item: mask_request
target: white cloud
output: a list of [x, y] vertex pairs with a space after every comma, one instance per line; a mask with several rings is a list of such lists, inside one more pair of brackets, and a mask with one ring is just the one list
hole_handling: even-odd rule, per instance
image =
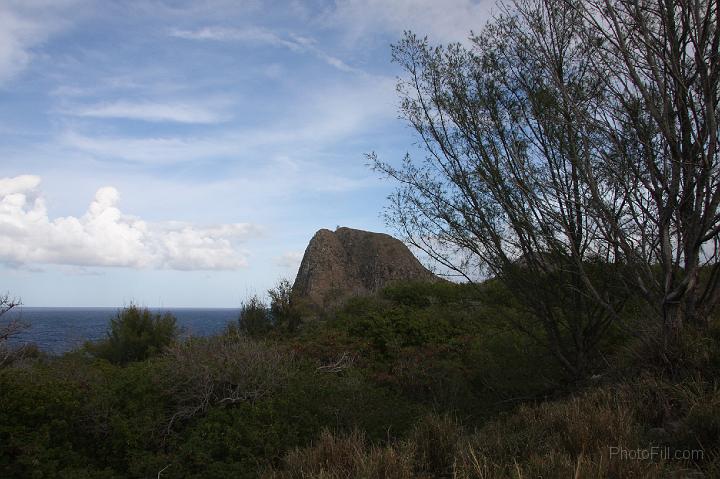
[[443, 43], [467, 40], [471, 30], [478, 32], [485, 24], [495, 3], [494, 0], [347, 0], [335, 2], [335, 8], [326, 15], [326, 21], [329, 25], [341, 28], [352, 44], [361, 37], [374, 35], [378, 31], [386, 32], [398, 37], [406, 30], [411, 30], [420, 35], [428, 35], [431, 41]]
[[259, 227], [247, 223], [227, 224], [210, 227], [200, 227], [181, 222], [152, 223], [123, 213], [118, 207], [119, 192], [110, 186], [98, 189], [85, 214], [79, 217], [70, 216], [49, 219], [45, 201], [39, 190], [40, 177], [30, 175], [16, 177], [0, 179], [0, 261], [10, 264], [54, 264], [84, 266], [108, 266], [184, 270], [233, 270], [247, 266], [246, 255], [236, 247], [238, 243], [259, 233]]
[[118, 158], [131, 162], [149, 164], [165, 164], [206, 160], [214, 157], [231, 155], [238, 152], [238, 144], [227, 139], [208, 137], [187, 137], [177, 136], [137, 138], [126, 137], [90, 136], [71, 131], [67, 131], [60, 139], [61, 144], [75, 150], [91, 154], [102, 159], [113, 159]]
[[269, 30], [257, 27], [235, 28], [230, 28], [213, 26], [192, 30], [174, 29], [170, 31], [170, 36], [183, 39], [194, 40], [229, 41], [233, 41], [265, 44], [277, 46], [281, 46], [296, 50], [300, 50], [300, 45], [296, 43], [282, 38], [273, 32]]
[[75, 116], [101, 118], [115, 118], [139, 120], [153, 122], [172, 122], [192, 124], [210, 124], [223, 122], [229, 120], [229, 115], [207, 105], [178, 102], [169, 103], [149, 102], [138, 102], [116, 101], [72, 108], [64, 112]]
[[299, 251], [289, 251], [284, 253], [280, 256], [276, 258], [276, 264], [281, 267], [293, 270], [297, 270], [299, 267], [303, 257], [304, 253]]
[[101, 160], [118, 159], [133, 163], [161, 165], [188, 162], [202, 162], [220, 158], [228, 158], [236, 160], [275, 157], [292, 153], [294, 157], [301, 151], [316, 151], [352, 135], [360, 134], [395, 119], [395, 102], [394, 79], [379, 77], [370, 79], [361, 78], [347, 85], [333, 87], [314, 92], [305, 92], [304, 96], [296, 101], [288, 101], [288, 112], [278, 121], [245, 129], [226, 129], [220, 132], [194, 136], [176, 134], [152, 137], [118, 136], [100, 135], [69, 129], [59, 136], [59, 146], [90, 155]]
[[49, 37], [65, 28], [68, 23], [65, 18], [77, 16], [67, 14], [67, 8], [76, 4], [81, 0], [58, 0], [54, 2], [39, 0], [28, 0], [22, 1], [4, 0], [0, 5], [0, 86], [15, 77], [29, 65], [33, 57], [33, 49], [45, 42]]
[[234, 28], [212, 26], [193, 30], [174, 29], [170, 31], [170, 36], [189, 40], [235, 42], [262, 44], [279, 47], [283, 47], [298, 53], [309, 53], [331, 66], [341, 71], [346, 72], [362, 73], [361, 71], [350, 66], [340, 59], [328, 54], [316, 45], [315, 41], [309, 38], [292, 34], [287, 37], [283, 37], [272, 31], [258, 27]]
[[29, 48], [34, 43], [32, 39], [32, 32], [34, 25], [17, 17], [7, 10], [0, 10], [0, 58], [0, 82], [4, 82], [11, 78], [24, 69], [30, 60], [30, 55]]

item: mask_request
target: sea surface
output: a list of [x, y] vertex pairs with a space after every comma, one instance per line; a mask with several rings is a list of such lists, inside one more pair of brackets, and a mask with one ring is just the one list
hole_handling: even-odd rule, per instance
[[[121, 308], [93, 308], [19, 307], [8, 312], [4, 319], [18, 318], [29, 327], [12, 338], [11, 343], [19, 344], [26, 343], [35, 343], [42, 351], [53, 354], [61, 354], [82, 345], [87, 340], [96, 340], [105, 338], [111, 320]], [[237, 321], [240, 309], [161, 308], [148, 308], [153, 312], [161, 313], [170, 312], [177, 318], [177, 323], [181, 330], [182, 335], [206, 336], [221, 332], [231, 321]]]

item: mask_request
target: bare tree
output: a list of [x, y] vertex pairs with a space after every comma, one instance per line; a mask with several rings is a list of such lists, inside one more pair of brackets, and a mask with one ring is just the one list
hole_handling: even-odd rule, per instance
[[407, 240], [447, 267], [472, 281], [479, 271], [500, 278], [526, 307], [531, 323], [521, 322], [516, 325], [548, 347], [569, 373], [582, 376], [603, 334], [618, 317], [629, 292], [615, 281], [618, 265], [612, 263], [581, 167], [593, 158], [598, 132], [595, 124], [589, 121], [584, 109], [594, 104], [603, 84], [590, 65], [596, 47], [584, 41], [582, 15], [576, 10], [565, 8], [563, 0], [518, 0], [471, 40], [470, 50], [459, 45], [432, 48], [427, 41], [409, 34], [393, 48], [393, 57], [408, 74], [397, 86], [402, 99], [401, 112], [417, 132], [428, 155], [419, 165], [407, 157], [401, 169], [370, 156], [376, 169], [399, 181], [402, 186], [394, 197], [388, 217]]
[[256, 401], [283, 388], [294, 365], [292, 355], [280, 351], [266, 343], [254, 341], [243, 335], [233, 333], [209, 338], [194, 338], [175, 344], [168, 348], [164, 356], [165, 363], [161, 380], [177, 406], [168, 421], [167, 429], [169, 432], [175, 422], [185, 420], [204, 413], [212, 406]]
[[[720, 170], [718, 162], [718, 100], [720, 96], [720, 0], [589, 0], [571, 6], [583, 16], [587, 43], [597, 45], [591, 68], [602, 73], [604, 96], [602, 103], [598, 103], [592, 119], [602, 131], [607, 147], [598, 150], [596, 161], [588, 162], [584, 175], [603, 226], [604, 238], [623, 260], [633, 265], [632, 283], [648, 300], [662, 319], [669, 337], [678, 333], [685, 323], [704, 324], [720, 298], [720, 265], [717, 260], [720, 225]], [[619, 193], [620, 201], [608, 191]]]
[[22, 321], [19, 316], [14, 316], [7, 314], [13, 309], [22, 304], [19, 300], [10, 297], [8, 294], [0, 296], [0, 367], [8, 362], [16, 352], [8, 344], [11, 337], [15, 336], [28, 327], [27, 324]]
[[718, 166], [718, 104], [720, 73], [720, 0], [512, 0], [471, 42], [471, 46], [435, 47], [409, 33], [393, 49], [393, 57], [406, 71], [398, 85], [402, 115], [415, 129], [427, 154], [423, 163], [407, 157], [400, 168], [369, 155], [376, 169], [401, 183], [387, 214], [406, 239], [451, 270], [472, 281], [479, 272], [500, 278], [527, 308], [527, 313], [541, 328], [524, 321], [516, 325], [546, 344], [569, 372], [580, 375], [603, 334], [613, 322], [619, 321], [626, 299], [640, 293], [671, 339], [686, 322], [703, 324], [720, 299], [720, 267], [717, 260], [720, 229], [720, 170]]

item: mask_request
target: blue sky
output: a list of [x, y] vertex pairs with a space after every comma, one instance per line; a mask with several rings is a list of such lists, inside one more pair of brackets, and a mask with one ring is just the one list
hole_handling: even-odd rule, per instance
[[462, 41], [486, 21], [491, 3], [469, 0], [335, 1], [186, 1], [0, 0], [0, 290], [9, 292], [30, 306], [119, 306], [132, 301], [149, 306], [237, 307], [249, 294], [262, 293], [282, 277], [294, 279], [304, 248], [315, 230], [339, 225], [386, 232], [380, 214], [393, 187], [366, 167], [365, 153], [375, 151], [384, 160], [399, 161], [407, 151], [418, 156], [412, 131], [398, 118], [394, 79], [400, 72], [390, 61], [390, 46], [407, 28], [436, 42]]

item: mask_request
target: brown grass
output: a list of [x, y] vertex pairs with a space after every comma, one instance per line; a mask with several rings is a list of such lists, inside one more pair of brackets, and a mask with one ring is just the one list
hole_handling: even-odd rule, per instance
[[[369, 444], [360, 432], [334, 435], [327, 430], [313, 446], [293, 451], [285, 458], [282, 468], [268, 472], [266, 478], [375, 478], [446, 477], [467, 479], [512, 478], [595, 478], [720, 477], [719, 437], [720, 425], [720, 388], [716, 382], [688, 381], [673, 385], [650, 377], [633, 382], [597, 387], [564, 400], [522, 405], [515, 411], [487, 423], [474, 433], [467, 432], [458, 422], [447, 416], [430, 416], [422, 420], [405, 440], [382, 446]], [[654, 461], [629, 458], [610, 453], [610, 447], [621, 447], [627, 450], [648, 449], [653, 446], [668, 447], [672, 450], [703, 449], [705, 458], [697, 462], [658, 458]]]
[[348, 434], [335, 435], [328, 431], [324, 431], [317, 442], [311, 447], [292, 451], [284, 458], [285, 468], [268, 472], [264, 477], [276, 479], [296, 479], [315, 478], [319, 479], [374, 478], [386, 478], [409, 479], [414, 477], [412, 465], [412, 452], [401, 447], [383, 447], [371, 445], [367, 442], [362, 432], [356, 430]]

